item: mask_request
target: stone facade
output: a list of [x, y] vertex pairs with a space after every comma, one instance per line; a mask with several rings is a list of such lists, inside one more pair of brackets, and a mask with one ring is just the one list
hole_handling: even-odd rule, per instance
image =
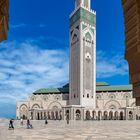
[[133, 94], [136, 99], [136, 103], [139, 107], [140, 105], [140, 1], [138, 0], [122, 0], [123, 7], [124, 11], [125, 23], [126, 43], [126, 52], [125, 57], [127, 60], [129, 64], [130, 80], [130, 81], [133, 85]]
[[8, 24], [9, 16], [9, 0], [0, 0], [0, 42], [6, 39], [7, 39]]
[[90, 107], [81, 106], [77, 105], [69, 105], [69, 90], [68, 85], [61, 88], [55, 89], [41, 89], [36, 91], [29, 97], [28, 97], [27, 101], [19, 102], [17, 104], [17, 117], [18, 119], [22, 117], [23, 118], [37, 119], [37, 120], [41, 119], [45, 119], [46, 117], [49, 119], [66, 119], [66, 118], [65, 114], [69, 112], [70, 116], [68, 117], [72, 120], [80, 120], [78, 119], [87, 120], [108, 120], [139, 119], [140, 117], [140, 111], [138, 107], [136, 107], [135, 100], [132, 95], [132, 87], [131, 85], [125, 86], [111, 86], [106, 83], [97, 83], [96, 90], [97, 88], [96, 95], [96, 108]]

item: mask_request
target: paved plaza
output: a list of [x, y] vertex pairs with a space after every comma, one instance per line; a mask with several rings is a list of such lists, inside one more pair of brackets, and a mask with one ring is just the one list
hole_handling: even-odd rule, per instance
[[1, 120], [0, 123], [0, 140], [131, 140], [135, 139], [136, 140], [140, 140], [140, 121], [83, 121], [79, 121], [73, 122], [72, 120], [68, 126], [65, 121], [49, 121], [48, 125], [45, 126], [44, 121], [32, 121], [32, 123], [34, 127], [33, 129], [26, 129], [26, 125], [25, 124], [22, 128], [20, 125], [19, 121], [14, 122], [15, 124], [15, 130], [8, 130], [8, 121], [6, 120]]

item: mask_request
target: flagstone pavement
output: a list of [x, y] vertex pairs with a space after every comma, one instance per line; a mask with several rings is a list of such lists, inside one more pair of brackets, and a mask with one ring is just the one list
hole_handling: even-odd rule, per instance
[[0, 140], [140, 140], [140, 121], [75, 121], [77, 122], [72, 121], [71, 120], [69, 125], [67, 125], [65, 121], [48, 121], [47, 125], [44, 124], [44, 121], [31, 121], [33, 126], [33, 129], [26, 129], [26, 121], [24, 122], [24, 126], [20, 126], [20, 121], [16, 121], [14, 122], [15, 128], [15, 130], [8, 130], [8, 125], [9, 121], [7, 120], [0, 120]]

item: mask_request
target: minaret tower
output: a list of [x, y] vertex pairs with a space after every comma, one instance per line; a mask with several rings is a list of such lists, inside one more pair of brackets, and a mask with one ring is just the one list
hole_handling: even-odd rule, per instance
[[89, 0], [75, 0], [75, 9], [70, 16], [70, 85], [69, 104], [72, 105], [78, 105], [84, 107], [90, 107], [95, 108], [95, 104], [96, 86], [96, 13], [92, 10], [91, 9], [91, 1]]

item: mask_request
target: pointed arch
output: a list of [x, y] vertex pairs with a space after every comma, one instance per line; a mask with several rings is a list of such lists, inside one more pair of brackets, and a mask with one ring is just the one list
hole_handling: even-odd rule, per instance
[[26, 104], [22, 104], [20, 107], [20, 118], [25, 119], [27, 119], [28, 115], [28, 108]]
[[91, 41], [92, 39], [91, 35], [88, 31], [85, 35], [85, 37]]
[[94, 34], [89, 27], [88, 27], [84, 29], [83, 32], [83, 36], [86, 37], [86, 35], [90, 36], [91, 37], [91, 41], [94, 41]]
[[105, 104], [105, 108], [108, 109], [112, 106], [113, 108], [113, 106], [117, 108], [116, 109], [122, 108], [121, 107], [121, 106], [119, 102], [115, 100], [111, 100], [109, 101]]
[[32, 105], [32, 109], [39, 109], [40, 107], [41, 106], [37, 104], [33, 104], [35, 105]]
[[53, 109], [55, 106], [55, 109], [61, 109], [62, 107], [62, 105], [58, 102], [54, 101], [56, 102], [51, 102], [48, 107], [48, 109]]
[[78, 39], [79, 35], [79, 30], [75, 28], [73, 32], [72, 33], [70, 42], [73, 42], [74, 37], [77, 37]]

